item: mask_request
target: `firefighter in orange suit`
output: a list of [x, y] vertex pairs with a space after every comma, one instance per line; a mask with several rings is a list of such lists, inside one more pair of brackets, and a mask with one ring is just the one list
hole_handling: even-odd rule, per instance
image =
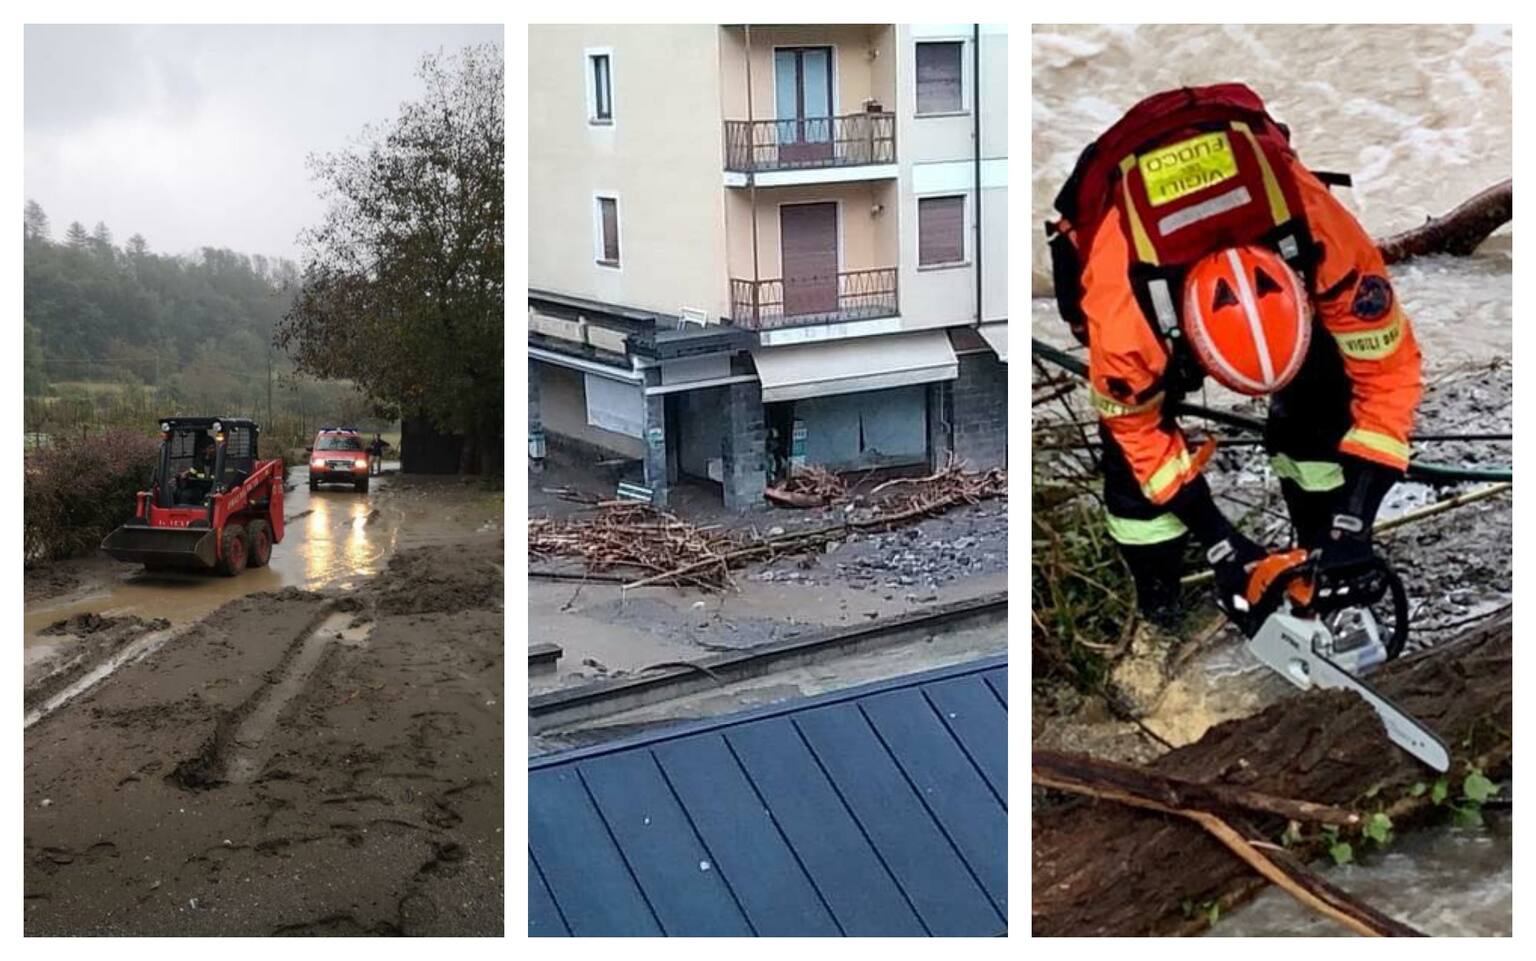
[[[1145, 101], [1097, 145], [1111, 150], [1089, 158], [1099, 166], [1069, 185], [1100, 190], [1102, 206], [1085, 197], [1076, 211], [1082, 224], [1062, 223], [1081, 260], [1075, 316], [1088, 346], [1092, 397], [1100, 418], [1108, 528], [1133, 573], [1142, 619], [1124, 672], [1147, 674], [1175, 647], [1182, 559], [1191, 534], [1204, 549], [1215, 573], [1218, 602], [1230, 611], [1247, 586], [1248, 572], [1267, 551], [1238, 530], [1216, 505], [1193, 452], [1167, 407], [1207, 376], [1239, 393], [1270, 398], [1265, 444], [1289, 510], [1298, 546], [1318, 550], [1318, 574], [1342, 583], [1374, 562], [1371, 530], [1380, 502], [1408, 465], [1410, 432], [1421, 393], [1421, 357], [1409, 319], [1400, 306], [1379, 251], [1361, 225], [1289, 148], [1288, 131], [1270, 118], [1247, 87], [1224, 85], [1173, 91]], [[1120, 692], [1126, 708], [1144, 714], [1162, 687], [1126, 679]], [[1138, 121], [1157, 130], [1149, 138], [1133, 128]]]

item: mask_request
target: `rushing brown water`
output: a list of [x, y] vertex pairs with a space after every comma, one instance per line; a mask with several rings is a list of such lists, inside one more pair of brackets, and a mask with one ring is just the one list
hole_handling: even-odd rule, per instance
[[[1142, 97], [1167, 88], [1237, 80], [1251, 85], [1292, 132], [1292, 140], [1302, 159], [1314, 168], [1350, 172], [1356, 181], [1349, 200], [1369, 230], [1378, 236], [1413, 226], [1512, 174], [1511, 30], [1493, 26], [1343, 25], [1151, 26], [1035, 26], [1032, 36], [1032, 225], [1047, 217], [1054, 197], [1083, 147]], [[1033, 247], [1033, 287], [1037, 296], [1049, 291], [1048, 259], [1042, 244]]]

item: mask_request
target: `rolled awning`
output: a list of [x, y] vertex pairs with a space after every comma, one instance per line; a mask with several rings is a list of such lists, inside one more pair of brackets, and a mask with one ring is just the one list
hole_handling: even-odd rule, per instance
[[1007, 326], [1006, 322], [980, 324], [977, 330], [979, 334], [993, 350], [999, 360], [1005, 363], [1008, 361], [1008, 347]]
[[959, 371], [956, 356], [944, 329], [911, 333], [851, 338], [751, 350], [766, 403], [882, 389], [955, 379]]

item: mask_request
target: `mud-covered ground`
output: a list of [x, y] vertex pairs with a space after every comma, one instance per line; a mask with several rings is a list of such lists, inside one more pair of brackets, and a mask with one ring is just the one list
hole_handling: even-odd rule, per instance
[[[503, 928], [503, 547], [499, 526], [475, 522], [471, 530], [404, 536], [381, 573], [317, 592], [292, 587], [237, 598], [188, 626], [26, 728], [24, 747], [25, 932], [30, 935], [502, 934]], [[155, 625], [130, 620], [71, 618], [58, 627], [82, 640], [67, 649], [84, 664], [151, 634]], [[483, 505], [459, 504], [466, 517], [477, 518]], [[438, 505], [450, 500], [438, 486], [430, 494]]]
[[74, 559], [52, 563], [34, 565], [24, 570], [24, 602], [28, 604], [61, 596], [77, 590], [85, 583], [104, 581], [136, 570], [138, 566], [116, 561], [103, 555], [88, 558]]

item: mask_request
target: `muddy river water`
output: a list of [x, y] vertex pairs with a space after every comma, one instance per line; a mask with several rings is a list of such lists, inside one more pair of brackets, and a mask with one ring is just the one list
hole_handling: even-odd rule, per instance
[[[1293, 130], [1293, 141], [1303, 159], [1317, 168], [1352, 172], [1356, 185], [1341, 196], [1375, 236], [1386, 236], [1444, 212], [1483, 188], [1511, 176], [1511, 30], [1487, 26], [1035, 26], [1032, 36], [1032, 223], [1040, 223], [1082, 147], [1142, 96], [1178, 85], [1240, 80], [1253, 86]], [[1391, 850], [1330, 873], [1332, 878], [1383, 910], [1437, 935], [1508, 935], [1511, 927], [1511, 833], [1506, 821], [1480, 831], [1440, 830], [1397, 841]], [[1392, 268], [1395, 286], [1422, 344], [1428, 382], [1459, 378], [1467, 393], [1495, 380], [1494, 395], [1507, 399], [1510, 372], [1493, 369], [1512, 352], [1512, 227], [1504, 227], [1471, 258], [1431, 257]], [[1210, 720], [1243, 712], [1287, 688], [1257, 679], [1245, 651], [1227, 646], [1201, 665], [1182, 695], [1186, 708], [1169, 734], [1195, 736]], [[1214, 935], [1334, 934], [1337, 929], [1273, 891], [1216, 925]], [[1073, 345], [1051, 298], [1048, 256], [1041, 243], [1033, 248], [1031, 333], [1060, 346]], [[1498, 399], [1457, 417], [1453, 404], [1439, 410], [1435, 430], [1508, 432], [1513, 412]], [[1509, 534], [1507, 500], [1482, 544], [1503, 554], [1498, 580], [1508, 577]], [[1420, 492], [1404, 490], [1384, 509], [1385, 516], [1424, 500]], [[1475, 452], [1480, 464], [1509, 463], [1506, 444]], [[1508, 581], [1481, 596], [1479, 604], [1508, 603]], [[1238, 399], [1212, 391], [1204, 400], [1220, 407]], [[1464, 460], [1466, 451], [1440, 449], [1434, 455]]]

